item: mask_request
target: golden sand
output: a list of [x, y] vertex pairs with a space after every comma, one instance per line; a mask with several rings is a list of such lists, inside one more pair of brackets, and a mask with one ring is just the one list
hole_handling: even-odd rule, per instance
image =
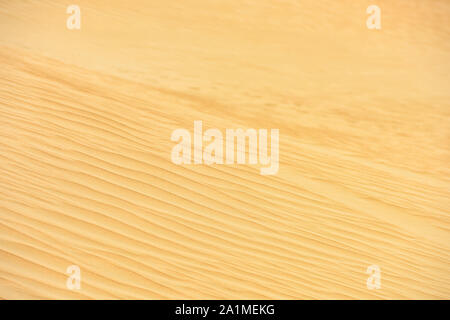
[[[450, 2], [446, 0], [339, 0], [238, 0], [223, 1], [197, 0], [155, 1], [69, 0], [0, 1], [0, 297], [6, 299], [128, 298], [133, 299], [378, 299], [450, 299], [450, 23]], [[169, 156], [174, 145], [169, 136], [177, 127], [192, 130], [194, 120], [202, 120], [205, 128], [278, 128], [280, 132], [280, 165], [277, 175], [262, 176], [257, 165], [175, 165]], [[375, 2], [382, 10], [382, 30], [368, 30], [366, 8]], [[81, 30], [66, 29], [66, 7], [75, 3], [81, 8]], [[71, 265], [81, 267], [81, 290], [68, 290], [66, 268]], [[366, 268], [377, 264], [381, 270], [381, 289], [368, 290]]]

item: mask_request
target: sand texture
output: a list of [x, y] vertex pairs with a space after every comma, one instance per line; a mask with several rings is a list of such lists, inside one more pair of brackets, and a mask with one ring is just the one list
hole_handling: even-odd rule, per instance
[[[0, 0], [0, 298], [9, 299], [450, 299], [450, 1], [446, 0], [228, 0], [69, 0]], [[277, 175], [260, 175], [259, 165], [177, 165], [171, 162], [171, 133], [178, 128], [193, 129], [194, 120], [203, 120], [203, 128], [278, 128], [280, 132], [280, 163]], [[382, 9], [382, 30], [368, 30], [366, 7], [375, 3]], [[68, 30], [66, 8], [73, 3], [81, 8], [81, 30]], [[366, 268], [372, 264], [381, 267], [381, 289], [368, 290]], [[68, 290], [66, 268], [71, 265], [81, 267], [81, 290]]]

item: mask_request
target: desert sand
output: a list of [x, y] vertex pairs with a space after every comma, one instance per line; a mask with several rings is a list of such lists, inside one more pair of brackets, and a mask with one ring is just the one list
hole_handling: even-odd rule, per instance
[[[133, 0], [69, 0], [0, 0], [0, 298], [6, 299], [450, 299], [450, 37], [450, 2], [446, 0], [240, 0]], [[256, 165], [175, 165], [169, 157], [174, 144], [169, 137], [176, 128], [192, 129], [195, 120], [202, 120], [205, 128], [278, 128], [280, 132], [280, 163], [277, 175], [262, 176]], [[381, 8], [382, 30], [368, 30], [366, 8], [373, 3]], [[73, 3], [81, 8], [81, 30], [68, 30], [66, 8]], [[81, 267], [81, 289], [68, 290], [66, 268], [72, 264]], [[368, 290], [366, 268], [377, 264], [381, 270], [381, 289]]]

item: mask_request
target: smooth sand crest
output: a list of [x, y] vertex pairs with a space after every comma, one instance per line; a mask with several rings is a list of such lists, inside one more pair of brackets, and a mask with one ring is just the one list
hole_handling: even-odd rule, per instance
[[[444, 0], [376, 1], [382, 10], [382, 31], [366, 29], [366, 8], [372, 1], [271, 1], [267, 0], [229, 1], [97, 1], [77, 0], [82, 16], [81, 30], [66, 29], [66, 8], [72, 1], [0, 1], [0, 299], [318, 299], [450, 299], [450, 173], [449, 169], [450, 125], [450, 3]], [[277, 176], [261, 176], [257, 165], [176, 165], [171, 162], [171, 132], [178, 128], [193, 129], [194, 120], [202, 120], [205, 128], [280, 128], [280, 167]], [[82, 290], [66, 289], [66, 267], [77, 264], [82, 272]], [[375, 264], [382, 268], [381, 290], [366, 289], [366, 268]]]

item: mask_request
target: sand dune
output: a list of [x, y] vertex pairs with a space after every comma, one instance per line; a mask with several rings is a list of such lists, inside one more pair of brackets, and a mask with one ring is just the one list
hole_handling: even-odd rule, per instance
[[[42, 0], [18, 1], [0, 0], [0, 297], [4, 299], [242, 299], [450, 299], [450, 101], [450, 3], [445, 0], [375, 1], [382, 11], [382, 30], [368, 30], [366, 9], [373, 1], [311, 1], [283, 0], [207, 1], [130, 1], [76, 0], [81, 9], [81, 30], [66, 29], [67, 7], [72, 1]], [[171, 162], [171, 132], [179, 127], [192, 131], [194, 120], [202, 120], [205, 128], [280, 128], [280, 166], [277, 175], [261, 176], [258, 165], [177, 165]], [[72, 264], [80, 267], [82, 274], [81, 290], [68, 290], [66, 268]], [[378, 264], [382, 274], [380, 290], [368, 290], [366, 268]]]

